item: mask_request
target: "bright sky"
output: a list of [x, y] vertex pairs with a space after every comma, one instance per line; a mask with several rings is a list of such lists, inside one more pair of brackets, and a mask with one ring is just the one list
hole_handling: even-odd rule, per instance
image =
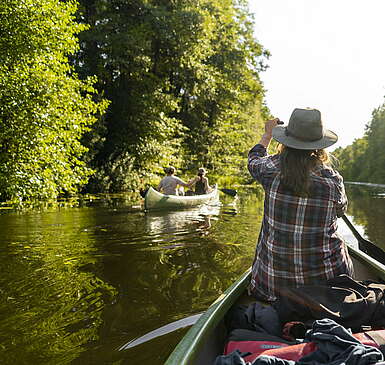
[[268, 61], [269, 69], [261, 74], [266, 90], [266, 102], [273, 115], [287, 123], [294, 107], [314, 107], [321, 111], [325, 126], [338, 134], [339, 140], [335, 146], [345, 147], [364, 135], [365, 126], [371, 119], [371, 112], [384, 102], [385, 90], [385, 0], [249, 0], [251, 12], [255, 14], [255, 34], [258, 40], [272, 55]]

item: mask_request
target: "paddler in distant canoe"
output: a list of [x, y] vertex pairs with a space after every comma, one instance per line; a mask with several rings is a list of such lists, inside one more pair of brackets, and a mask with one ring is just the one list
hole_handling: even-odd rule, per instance
[[[344, 240], [337, 234], [337, 218], [342, 216], [346, 210], [348, 201], [346, 196], [342, 177], [331, 165], [329, 156], [325, 149], [337, 142], [337, 134], [324, 128], [320, 112], [315, 109], [297, 109], [293, 111], [287, 126], [281, 126], [278, 118], [265, 122], [265, 132], [259, 143], [250, 150], [248, 157], [248, 169], [255, 180], [261, 184], [265, 192], [264, 214], [252, 270], [252, 277], [249, 290], [256, 297], [269, 301], [274, 301], [280, 293], [280, 288], [319, 284], [342, 274], [353, 276], [353, 267]], [[278, 155], [268, 155], [267, 149], [272, 138], [281, 143]]]
[[158, 191], [163, 193], [167, 195], [182, 195], [184, 194], [179, 194], [179, 190], [178, 188], [179, 186], [186, 187], [190, 187], [191, 184], [187, 183], [175, 175], [176, 170], [174, 166], [169, 166], [164, 169], [167, 176], [163, 177], [159, 184], [157, 188]]
[[206, 169], [202, 167], [200, 167], [197, 172], [197, 176], [190, 180], [188, 184], [190, 187], [195, 185], [195, 187], [194, 191], [189, 191], [185, 194], [187, 195], [201, 195], [211, 193], [212, 189], [209, 184], [208, 178], [206, 177], [206, 173], [207, 173]]

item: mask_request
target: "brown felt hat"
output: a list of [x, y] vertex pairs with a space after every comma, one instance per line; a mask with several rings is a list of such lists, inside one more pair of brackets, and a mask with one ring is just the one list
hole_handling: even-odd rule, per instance
[[273, 128], [272, 135], [274, 139], [286, 146], [297, 149], [310, 150], [323, 149], [332, 145], [337, 142], [338, 138], [336, 134], [333, 132], [324, 128], [320, 111], [316, 109], [309, 109], [311, 108], [304, 109], [296, 108], [292, 113], [287, 126], [283, 126], [279, 125]]

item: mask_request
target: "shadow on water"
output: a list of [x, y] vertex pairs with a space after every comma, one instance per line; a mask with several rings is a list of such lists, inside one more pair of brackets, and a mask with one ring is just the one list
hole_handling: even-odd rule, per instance
[[[241, 190], [236, 198], [221, 194], [221, 206], [204, 207], [190, 211], [145, 213], [139, 203], [124, 195], [91, 199], [68, 207], [19, 213], [10, 211], [0, 213], [0, 249], [1, 261], [0, 289], [1, 293], [0, 310], [1, 364], [101, 364], [162, 364], [187, 329], [184, 323], [203, 311], [242, 273], [251, 265], [263, 211], [263, 192], [257, 187]], [[350, 202], [348, 216], [367, 239], [379, 245], [383, 244], [385, 204], [384, 191], [365, 191], [357, 186], [347, 187]]]

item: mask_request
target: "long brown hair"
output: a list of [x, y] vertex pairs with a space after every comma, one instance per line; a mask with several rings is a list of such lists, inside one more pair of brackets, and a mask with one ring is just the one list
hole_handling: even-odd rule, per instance
[[311, 171], [315, 169], [317, 166], [324, 165], [332, 166], [332, 164], [330, 155], [324, 149], [314, 150], [303, 150], [291, 148], [283, 145], [279, 145], [281, 177], [281, 181], [285, 187], [289, 189], [293, 194], [304, 197], [311, 196], [310, 175]]

